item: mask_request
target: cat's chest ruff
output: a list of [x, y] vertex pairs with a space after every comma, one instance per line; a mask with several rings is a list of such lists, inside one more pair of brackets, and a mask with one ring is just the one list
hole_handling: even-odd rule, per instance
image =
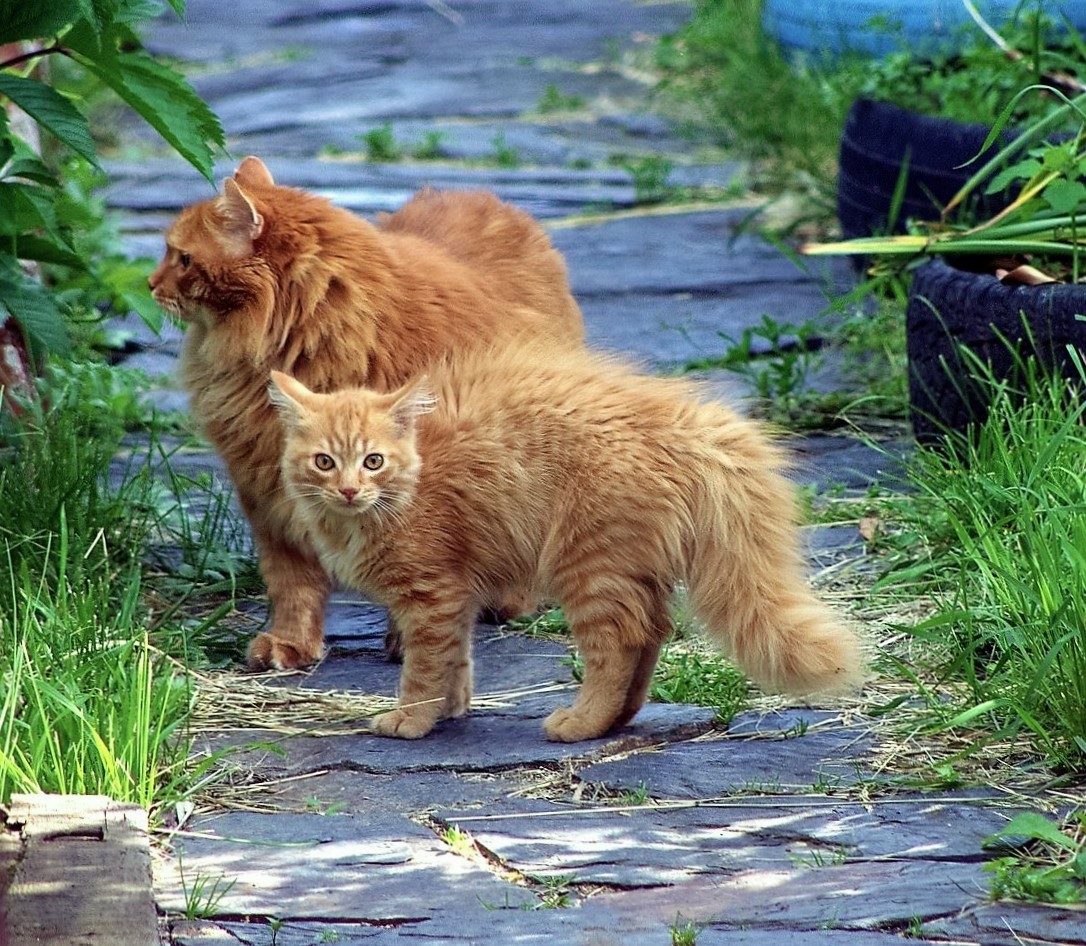
[[360, 517], [356, 520], [335, 518], [335, 520], [324, 518], [313, 531], [323, 565], [337, 582], [372, 593], [375, 582], [374, 573], [383, 556], [384, 543], [380, 541], [378, 531], [370, 517]]

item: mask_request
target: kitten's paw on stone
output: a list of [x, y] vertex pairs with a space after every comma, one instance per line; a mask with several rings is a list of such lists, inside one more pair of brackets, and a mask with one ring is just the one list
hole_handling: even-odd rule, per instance
[[434, 723], [429, 719], [412, 715], [401, 709], [397, 709], [375, 716], [370, 723], [370, 731], [378, 735], [406, 739], [417, 739], [426, 735], [433, 727]]
[[563, 742], [574, 742], [601, 736], [606, 731], [606, 727], [602, 728], [591, 720], [578, 713], [571, 707], [564, 707], [556, 710], [547, 717], [543, 724], [545, 733], [549, 740]]
[[316, 663], [323, 657], [323, 649], [319, 644], [315, 652], [284, 640], [269, 633], [260, 633], [249, 644], [247, 661], [249, 669], [257, 671], [270, 669], [281, 670], [303, 669]]

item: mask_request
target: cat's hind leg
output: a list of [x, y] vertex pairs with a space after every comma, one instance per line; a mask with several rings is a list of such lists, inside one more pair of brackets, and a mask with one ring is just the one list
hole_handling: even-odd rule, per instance
[[323, 655], [323, 624], [325, 607], [331, 590], [331, 581], [315, 556], [283, 541], [257, 537], [260, 550], [260, 568], [267, 587], [272, 619], [270, 627], [251, 641], [248, 651], [248, 666], [255, 670], [273, 669], [284, 670], [307, 667], [319, 661]]
[[643, 704], [662, 641], [655, 626], [657, 594], [650, 593], [643, 583], [631, 580], [627, 586], [611, 582], [597, 594], [581, 601], [564, 599], [563, 605], [573, 628], [574, 637], [585, 663], [584, 680], [574, 705], [555, 710], [543, 723], [547, 737], [553, 741], [572, 742], [600, 736], [631, 719]]
[[440, 719], [461, 717], [469, 710], [472, 693], [471, 635], [478, 606], [476, 602], [457, 601], [423, 608], [417, 602], [405, 607], [394, 607], [390, 610], [402, 635], [403, 655], [398, 708], [374, 717], [370, 730], [379, 735], [411, 739], [424, 737]]

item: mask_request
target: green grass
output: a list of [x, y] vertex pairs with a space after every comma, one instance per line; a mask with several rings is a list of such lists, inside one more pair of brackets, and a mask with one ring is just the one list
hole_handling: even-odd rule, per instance
[[1082, 425], [1086, 406], [1080, 390], [1059, 376], [1047, 376], [1029, 360], [1015, 384], [989, 382], [993, 405], [987, 421], [967, 436], [950, 435], [942, 447], [917, 449], [908, 466], [913, 492], [891, 500], [889, 516], [898, 523], [901, 550], [884, 583], [909, 583], [915, 594], [934, 596], [937, 612], [912, 631], [928, 642], [938, 679], [964, 684], [964, 698], [951, 702], [940, 688], [931, 695], [943, 727], [977, 731], [976, 742], [1028, 736], [1037, 752], [1058, 767], [1080, 771], [1086, 768], [1086, 463], [1086, 426]]
[[760, 25], [761, 0], [698, 0], [693, 18], [683, 29], [661, 41], [657, 51], [657, 65], [665, 77], [658, 88], [664, 101], [699, 128], [708, 129], [718, 143], [729, 148], [735, 155], [759, 162], [760, 183], [772, 191], [799, 187], [824, 205], [824, 214], [832, 214], [832, 195], [840, 133], [848, 107], [864, 74], [858, 67], [843, 68], [830, 77], [812, 67], [788, 64], [774, 43], [765, 36]]
[[[190, 586], [169, 588], [148, 565], [147, 554], [152, 541], [179, 540], [170, 521], [178, 499], [156, 483], [143, 463], [134, 463], [122, 483], [109, 467], [122, 435], [120, 419], [109, 423], [97, 404], [80, 401], [81, 372], [56, 372], [45, 387], [50, 393], [49, 409], [32, 408], [17, 428], [9, 419], [0, 448], [0, 717], [0, 803], [7, 803], [12, 792], [101, 793], [155, 810], [167, 801], [182, 797], [206, 772], [190, 760], [186, 724], [192, 695], [186, 665], [199, 659], [199, 649], [190, 646], [201, 625], [186, 626], [178, 611]], [[222, 536], [209, 533], [197, 540], [209, 548]]]

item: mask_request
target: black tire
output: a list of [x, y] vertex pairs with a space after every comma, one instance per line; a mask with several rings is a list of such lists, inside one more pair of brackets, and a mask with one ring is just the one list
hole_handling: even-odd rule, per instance
[[1072, 379], [1080, 376], [1066, 348], [1070, 345], [1086, 356], [1086, 322], [1075, 317], [1086, 314], [1086, 286], [1062, 284], [1036, 286], [1004, 285], [991, 275], [962, 271], [937, 258], [919, 268], [912, 279], [906, 316], [909, 391], [914, 432], [918, 442], [938, 442], [947, 431], [964, 432], [970, 423], [981, 423], [989, 413], [984, 387], [971, 379], [960, 350], [964, 347], [990, 366], [995, 379], [1013, 379], [1019, 359], [1036, 358]]
[[[991, 128], [986, 126], [930, 117], [880, 101], [859, 98], [850, 108], [841, 140], [837, 195], [838, 215], [845, 238], [850, 238], [904, 231], [907, 219], [933, 220], [938, 218], [942, 209], [983, 162], [1010, 140], [1006, 135], [981, 155], [981, 148]], [[891, 228], [889, 222], [892, 200], [907, 155], [908, 167], [904, 199]], [[967, 209], [986, 215], [996, 212], [1007, 200], [996, 195], [976, 201]], [[979, 154], [981, 159], [967, 167], [959, 167]]]

